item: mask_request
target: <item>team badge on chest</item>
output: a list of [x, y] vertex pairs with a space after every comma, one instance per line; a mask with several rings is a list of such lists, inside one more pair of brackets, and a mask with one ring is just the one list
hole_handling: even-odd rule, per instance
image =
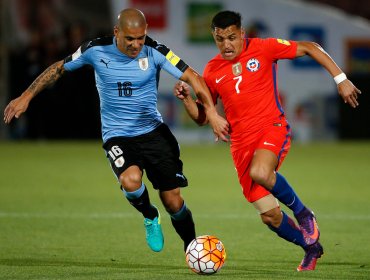
[[139, 64], [140, 69], [144, 71], [148, 69], [148, 58], [146, 57], [144, 58], [139, 58], [138, 62]]
[[253, 58], [249, 60], [248, 61], [246, 65], [247, 69], [252, 72], [254, 72], [258, 71], [260, 66], [260, 62], [257, 59]]
[[242, 72], [242, 66], [240, 62], [237, 63], [232, 65], [232, 71], [235, 76], [239, 76]]

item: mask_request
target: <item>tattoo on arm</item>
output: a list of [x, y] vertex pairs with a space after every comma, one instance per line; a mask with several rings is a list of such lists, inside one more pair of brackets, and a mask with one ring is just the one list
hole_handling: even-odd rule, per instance
[[64, 62], [62, 61], [58, 61], [50, 66], [42, 73], [41, 73], [29, 87], [28, 90], [29, 91], [35, 96], [41, 91], [47, 87], [54, 84], [64, 73], [65, 71], [63, 66]]

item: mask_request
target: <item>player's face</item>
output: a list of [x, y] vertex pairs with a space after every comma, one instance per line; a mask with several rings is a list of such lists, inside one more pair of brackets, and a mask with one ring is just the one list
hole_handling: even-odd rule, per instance
[[125, 27], [121, 28], [117, 27], [114, 28], [114, 34], [116, 38], [117, 44], [118, 49], [123, 53], [132, 58], [136, 58], [141, 51], [143, 47], [145, 41], [146, 33], [146, 26], [144, 27], [132, 27], [134, 28]]
[[244, 42], [243, 39], [245, 34], [243, 28], [237, 28], [236, 25], [232, 25], [224, 29], [218, 28], [216, 27], [212, 33], [216, 44], [219, 50], [222, 57], [226, 60], [233, 60], [241, 54], [243, 47]]

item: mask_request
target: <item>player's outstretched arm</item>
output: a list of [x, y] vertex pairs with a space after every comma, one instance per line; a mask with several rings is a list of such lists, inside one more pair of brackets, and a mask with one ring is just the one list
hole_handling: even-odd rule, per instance
[[25, 112], [27, 109], [31, 100], [40, 92], [47, 87], [53, 84], [63, 75], [64, 71], [64, 61], [62, 60], [53, 64], [47, 68], [44, 72], [40, 74], [30, 86], [23, 92], [21, 96], [12, 100], [6, 107], [4, 111], [4, 122], [8, 124], [14, 117], [19, 118], [21, 114]]
[[351, 107], [355, 108], [359, 105], [358, 100], [358, 95], [362, 93], [358, 88], [354, 86], [350, 80], [348, 80], [344, 72], [338, 66], [330, 56], [319, 44], [312, 42], [307, 42], [301, 41], [297, 43], [297, 58], [305, 55], [309, 55], [325, 68], [332, 76], [337, 84], [338, 92], [340, 96], [341, 96], [345, 103], [348, 103]]
[[197, 97], [200, 101], [203, 106], [205, 114], [209, 123], [213, 129], [214, 135], [215, 133], [216, 141], [220, 139], [225, 142], [228, 142], [229, 129], [229, 125], [227, 121], [217, 113], [217, 111], [214, 105], [208, 88], [202, 76], [201, 76], [193, 69], [190, 66], [184, 73], [180, 79], [190, 84], [194, 91]]

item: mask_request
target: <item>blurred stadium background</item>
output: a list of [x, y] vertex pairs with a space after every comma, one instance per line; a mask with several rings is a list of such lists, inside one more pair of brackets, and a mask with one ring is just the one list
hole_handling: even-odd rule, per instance
[[[219, 276], [227, 279], [370, 279], [370, 206], [369, 202], [370, 160], [370, 92], [370, 6], [367, 0], [324, 0], [318, 1], [282, 0], [0, 0], [0, 112], [10, 100], [19, 95], [50, 64], [74, 52], [83, 41], [112, 33], [116, 16], [121, 9], [132, 6], [143, 10], [147, 17], [150, 35], [168, 46], [201, 73], [206, 62], [218, 52], [209, 33], [210, 18], [220, 9], [232, 9], [241, 12], [249, 36], [272, 37], [316, 41], [323, 46], [363, 92], [358, 109], [352, 110], [338, 98], [335, 83], [328, 73], [309, 59], [279, 62], [279, 88], [284, 99], [284, 105], [294, 132], [294, 141], [309, 144], [293, 146], [281, 170], [320, 219], [321, 239], [326, 249], [325, 255], [314, 274], [297, 275], [295, 268], [302, 255], [300, 248], [294, 248], [265, 230], [254, 210], [242, 197], [227, 145], [203, 145], [214, 141], [209, 128], [197, 128], [187, 116], [179, 101], [172, 96], [173, 78], [163, 73], [160, 84], [159, 109], [181, 142], [185, 173], [193, 186], [182, 191], [194, 214], [198, 234], [216, 234], [227, 246], [228, 260]], [[99, 102], [91, 69], [85, 68], [63, 77], [61, 81], [35, 98], [26, 114], [9, 125], [0, 122], [0, 279], [194, 279], [194, 275], [185, 265], [180, 241], [154, 190], [150, 186], [151, 199], [162, 212], [166, 242], [164, 254], [151, 254], [145, 245], [140, 216], [123, 198], [100, 145]], [[93, 141], [68, 141], [76, 139], [93, 139]]]
[[[325, 70], [309, 59], [279, 62], [279, 86], [288, 117], [293, 127], [295, 141], [306, 142], [319, 140], [360, 139], [370, 138], [369, 114], [370, 100], [368, 90], [370, 81], [370, 7], [366, 1], [338, 0], [305, 1], [283, 0], [216, 0], [212, 1], [196, 0], [49, 0], [2, 0], [0, 6], [1, 23], [0, 38], [0, 109], [4, 109], [9, 100], [21, 94], [28, 86], [48, 65], [74, 52], [83, 41], [112, 33], [117, 13], [125, 7], [137, 7], [146, 14], [149, 25], [149, 34], [170, 47], [181, 57], [201, 73], [206, 62], [217, 53], [209, 32], [210, 19], [220, 9], [238, 10], [244, 17], [243, 23], [249, 36], [274, 37], [297, 40], [309, 40], [318, 42], [327, 50], [353, 81], [364, 93], [360, 99], [360, 108], [353, 110], [343, 104], [337, 95], [335, 83]], [[67, 76], [33, 100], [28, 112], [20, 119], [7, 126], [0, 122], [0, 139], [6, 140], [25, 139], [100, 139], [99, 101], [95, 88], [92, 70], [87, 67]], [[163, 73], [160, 85], [159, 109], [181, 142], [213, 141], [207, 128], [198, 129], [187, 117], [180, 104], [172, 95], [171, 90], [175, 80]]]

